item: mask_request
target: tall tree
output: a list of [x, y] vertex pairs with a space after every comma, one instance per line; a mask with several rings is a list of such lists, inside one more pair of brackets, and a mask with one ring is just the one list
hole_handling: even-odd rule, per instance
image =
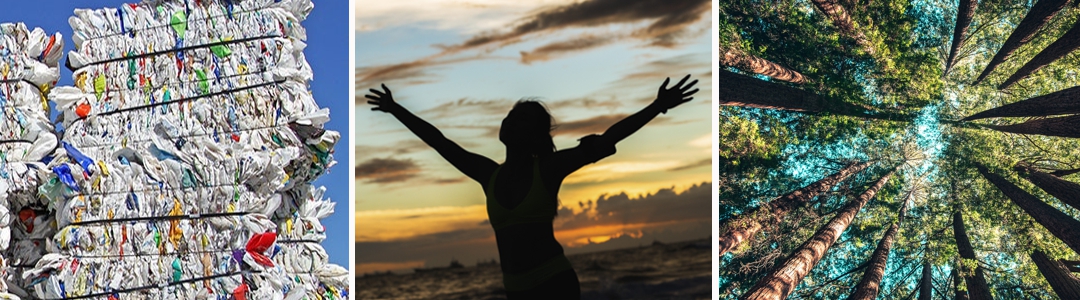
[[799, 84], [805, 83], [807, 80], [801, 73], [767, 60], [743, 52], [734, 48], [729, 48], [725, 49], [720, 49], [720, 65], [734, 67], [745, 72], [764, 75], [774, 79]]
[[735, 249], [744, 241], [754, 236], [762, 227], [762, 222], [779, 222], [786, 214], [810, 201], [818, 195], [832, 189], [835, 185], [849, 176], [860, 172], [869, 166], [870, 162], [852, 162], [835, 173], [804, 187], [791, 192], [747, 212], [723, 222], [720, 227], [719, 242], [719, 252], [720, 256]]
[[1036, 55], [1002, 83], [998, 87], [999, 91], [1007, 88], [1045, 66], [1065, 56], [1080, 47], [1080, 22], [1077, 22], [1063, 35]]
[[816, 94], [781, 84], [762, 80], [724, 70], [719, 70], [716, 74], [716, 80], [720, 83], [716, 94], [719, 95], [720, 105], [809, 112], [819, 112], [858, 117], [899, 121], [910, 121], [913, 117], [894, 113], [872, 112], [866, 108], [841, 101], [824, 98]]
[[1029, 181], [1056, 198], [1069, 205], [1080, 210], [1080, 184], [1059, 178], [1053, 175], [1039, 171], [1023, 164], [1017, 164], [1013, 168]]
[[978, 2], [975, 0], [959, 0], [959, 1], [952, 42], [948, 58], [946, 62], [946, 66], [945, 73], [947, 74], [955, 63], [957, 53], [961, 47], [965, 37], [968, 28], [974, 15]]
[[857, 44], [865, 50], [869, 55], [874, 55], [876, 51], [873, 46], [862, 32], [857, 29], [857, 26], [845, 8], [838, 2], [831, 0], [812, 0], [815, 6], [830, 20], [832, 24], [838, 28], [841, 33], [855, 40]]
[[1012, 53], [1023, 45], [1030, 41], [1037, 31], [1041, 28], [1063, 8], [1068, 4], [1069, 0], [1039, 0], [1029, 11], [1005, 41], [1002, 46], [973, 83], [972, 85], [977, 85], [989, 75], [998, 65], [1006, 60]]
[[1004, 132], [1023, 134], [1035, 134], [1049, 136], [1054, 136], [1076, 138], [1080, 138], [1080, 126], [1075, 126], [1080, 123], [1080, 115], [1071, 115], [1069, 116], [1048, 118], [1036, 119], [1030, 120], [1022, 123], [1010, 125], [984, 125], [985, 127]]
[[933, 295], [932, 292], [933, 288], [932, 273], [931, 264], [929, 260], [924, 260], [922, 268], [922, 274], [920, 282], [919, 300], [931, 300]]
[[876, 299], [880, 290], [880, 283], [884, 275], [885, 268], [888, 261], [888, 257], [900, 225], [901, 225], [908, 208], [907, 203], [911, 195], [910, 190], [901, 207], [896, 220], [886, 231], [872, 254], [867, 267], [862, 277], [856, 286], [854, 292], [850, 295], [848, 299], [860, 299], [869, 300]]
[[963, 119], [963, 121], [967, 121], [979, 119], [1001, 117], [1018, 117], [1062, 115], [1080, 113], [1080, 86], [1070, 88], [1048, 94], [1027, 99], [1005, 105], [980, 112]]
[[965, 290], [961, 290], [961, 279], [962, 279], [959, 275], [957, 268], [953, 268], [951, 272], [951, 276], [953, 280], [955, 295], [954, 299], [959, 300], [969, 300], [968, 292]]
[[1036, 265], [1040, 272], [1051, 286], [1060, 299], [1080, 299], [1080, 280], [1076, 277], [1067, 269], [1065, 265], [1058, 261], [1050, 259], [1046, 254], [1036, 249], [1031, 255], [1031, 259]]
[[[983, 267], [978, 264], [974, 251], [966, 232], [961, 213], [958, 211], [953, 214], [953, 224], [954, 235], [959, 254], [965, 261], [961, 263], [959, 267], [963, 270], [962, 274], [967, 284], [967, 290], [970, 294], [971, 299], [977, 300], [988, 299], [992, 299], [991, 292], [985, 279]], [[974, 261], [976, 266], [973, 270], [966, 266], [967, 261]]]
[[1023, 190], [999, 175], [989, 172], [985, 166], [977, 165], [978, 170], [985, 178], [999, 189], [1004, 194], [1052, 234], [1063, 241], [1067, 245], [1075, 251], [1080, 252], [1080, 230], [1075, 230], [1080, 227], [1080, 222], [1049, 205]]
[[876, 194], [879, 189], [885, 185], [895, 170], [895, 168], [875, 182], [870, 188], [848, 203], [825, 225], [818, 229], [814, 235], [797, 249], [779, 266], [758, 282], [739, 298], [744, 300], [751, 299], [759, 300], [768, 299], [785, 299], [819, 261], [851, 223], [857, 214]]

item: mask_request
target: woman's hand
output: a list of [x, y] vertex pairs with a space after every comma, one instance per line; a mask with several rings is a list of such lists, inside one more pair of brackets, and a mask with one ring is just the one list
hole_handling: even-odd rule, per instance
[[383, 84], [381, 85], [383, 92], [375, 89], [369, 89], [370, 93], [364, 96], [369, 99], [368, 103], [377, 106], [372, 108], [373, 111], [380, 111], [392, 113], [402, 107], [394, 101], [390, 90]]
[[667, 78], [659, 89], [656, 100], [652, 104], [662, 112], [666, 112], [668, 109], [673, 108], [681, 104], [693, 100], [692, 95], [699, 91], [699, 89], [690, 90], [698, 81], [696, 79], [683, 86], [690, 77], [689, 73], [675, 85], [668, 89], [667, 86], [671, 78]]

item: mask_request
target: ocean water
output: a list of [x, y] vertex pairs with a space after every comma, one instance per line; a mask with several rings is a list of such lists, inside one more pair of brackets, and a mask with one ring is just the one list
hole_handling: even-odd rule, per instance
[[[654, 243], [654, 245], [597, 252], [568, 255], [581, 283], [582, 299], [711, 299], [711, 246], [709, 238], [668, 244]], [[354, 294], [360, 299], [505, 299], [499, 265], [484, 265], [453, 269], [443, 269], [417, 273], [393, 275], [372, 275], [357, 277]]]

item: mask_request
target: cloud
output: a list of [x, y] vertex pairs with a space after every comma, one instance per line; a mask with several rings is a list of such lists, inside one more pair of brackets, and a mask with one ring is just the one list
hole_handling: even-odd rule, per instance
[[569, 184], [599, 182], [625, 177], [633, 174], [667, 170], [677, 167], [681, 164], [679, 161], [635, 161], [631, 162], [602, 162], [586, 166], [570, 175], [564, 180], [564, 184]]
[[701, 160], [684, 165], [673, 168], [667, 171], [673, 172], [680, 171], [706, 166], [712, 166], [712, 158], [707, 158]]
[[711, 219], [711, 185], [706, 182], [693, 186], [680, 193], [671, 188], [660, 189], [655, 193], [633, 198], [625, 193], [614, 195], [602, 195], [596, 199], [579, 204], [586, 209], [574, 214], [570, 208], [564, 207], [559, 210], [560, 217], [555, 222], [556, 230], [573, 230], [598, 226], [604, 226], [638, 224], [658, 224], [681, 221], [702, 220], [707, 221]]
[[606, 45], [616, 40], [616, 36], [601, 36], [590, 34], [586, 34], [576, 38], [547, 44], [532, 51], [521, 51], [521, 63], [528, 64], [538, 61], [546, 61], [567, 53], [590, 49]]
[[419, 139], [406, 139], [390, 145], [380, 146], [376, 146], [358, 145], [353, 148], [357, 156], [382, 155], [402, 155], [430, 149], [432, 148]]
[[360, 163], [355, 166], [355, 179], [364, 180], [370, 183], [392, 183], [405, 181], [415, 177], [419, 174], [420, 170], [419, 166], [411, 159], [375, 158]]
[[522, 37], [532, 34], [577, 27], [594, 27], [611, 24], [628, 23], [643, 21], [654, 21], [647, 27], [635, 32], [633, 36], [640, 39], [652, 39], [652, 44], [667, 47], [671, 45], [688, 24], [702, 18], [711, 6], [709, 0], [588, 0], [586, 1], [555, 7], [537, 12], [506, 32], [492, 32], [476, 35], [460, 44], [444, 47], [445, 51], [451, 52], [465, 50], [495, 44], [502, 46], [520, 41]]
[[481, 31], [503, 28], [505, 24], [513, 22], [529, 12], [546, 6], [561, 5], [572, 2], [577, 0], [543, 0], [521, 1], [483, 0], [449, 1], [441, 0], [411, 0], [407, 1], [376, 1], [358, 2], [355, 6], [356, 30], [360, 32], [370, 31], [393, 27], [405, 24], [419, 24], [441, 30], [447, 30], [463, 32], [471, 34]]
[[[490, 227], [485, 227], [480, 223], [487, 218], [486, 208], [483, 204], [463, 207], [437, 207], [410, 209], [367, 211], [355, 211], [356, 227], [355, 242], [387, 242], [414, 239], [420, 237], [441, 234], [453, 234], [453, 232], [477, 230], [491, 232]], [[479, 237], [487, 237], [482, 233]]]
[[[554, 1], [560, 4], [541, 8], [516, 21], [510, 21], [505, 18], [485, 19], [484, 9], [499, 10], [500, 6], [493, 3], [466, 10], [473, 16], [465, 19], [475, 22], [480, 19], [489, 22], [493, 20], [501, 24], [483, 27], [498, 28], [513, 27], [508, 30], [488, 30], [473, 36], [458, 44], [450, 45], [434, 45], [442, 50], [435, 54], [409, 62], [387, 65], [364, 67], [356, 69], [356, 85], [362, 89], [384, 82], [393, 81], [401, 86], [428, 83], [434, 80], [431, 70], [437, 66], [481, 59], [503, 59], [488, 55], [499, 48], [524, 41], [526, 36], [576, 28], [591, 28], [619, 24], [630, 24], [646, 22], [650, 25], [633, 30], [630, 34], [584, 34], [572, 39], [547, 44], [531, 51], [522, 51], [520, 61], [524, 64], [547, 60], [574, 52], [590, 49], [625, 40], [645, 41], [647, 46], [670, 48], [679, 47], [681, 38], [707, 31], [703, 29], [693, 33], [688, 31], [693, 23], [706, 17], [711, 6], [709, 0], [587, 0], [568, 4], [564, 1]], [[407, 6], [430, 5], [422, 8], [405, 9], [405, 5], [394, 5], [382, 8], [382, 13], [398, 17], [407, 16], [417, 10], [434, 15], [456, 16], [458, 6], [442, 3], [414, 3]], [[479, 53], [468, 57], [449, 57], [461, 52], [482, 49]], [[358, 15], [358, 20], [377, 19], [370, 10], [363, 15]], [[360, 23], [357, 28], [369, 30], [383, 26]], [[438, 7], [452, 7], [447, 11], [437, 11]], [[364, 11], [367, 5], [358, 5], [358, 11]], [[359, 95], [357, 101], [364, 100]]]

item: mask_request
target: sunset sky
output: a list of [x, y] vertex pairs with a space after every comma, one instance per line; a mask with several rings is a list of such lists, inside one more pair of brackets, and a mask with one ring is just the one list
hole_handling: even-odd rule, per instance
[[568, 176], [559, 195], [563, 207], [555, 221], [556, 237], [570, 253], [592, 251], [710, 237], [712, 136], [710, 95], [712, 43], [710, 1], [695, 0], [640, 0], [446, 1], [414, 0], [410, 1], [370, 1], [356, 5], [356, 126], [353, 138], [356, 155], [356, 274], [385, 270], [404, 270], [424, 266], [446, 266], [453, 257], [468, 265], [498, 257], [493, 232], [487, 221], [482, 188], [452, 167], [389, 114], [371, 111], [362, 94], [384, 82], [402, 105], [429, 122], [466, 149], [502, 163], [506, 150], [497, 137], [499, 123], [518, 99], [538, 98], [550, 109], [556, 121], [555, 142], [558, 149], [574, 147], [582, 136], [602, 133], [607, 127], [651, 102], [664, 79], [692, 74], [701, 90], [692, 101], [662, 115], [617, 145], [618, 153]]

